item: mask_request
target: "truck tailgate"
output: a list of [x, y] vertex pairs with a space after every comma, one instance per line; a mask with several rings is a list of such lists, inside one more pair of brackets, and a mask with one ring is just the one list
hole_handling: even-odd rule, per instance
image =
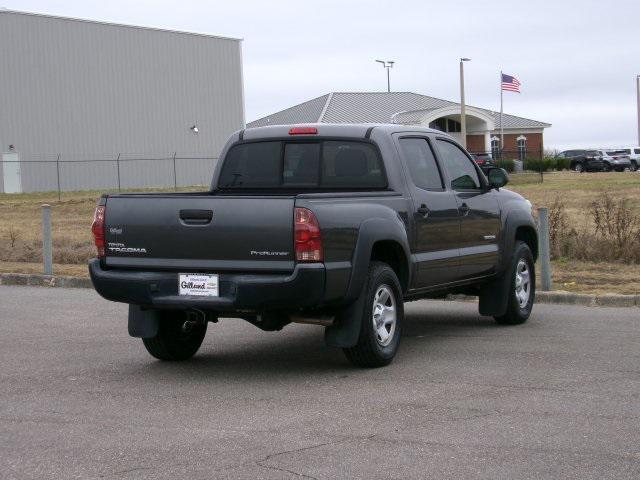
[[293, 236], [293, 219], [294, 197], [261, 196], [169, 195], [153, 195], [117, 195], [107, 197], [105, 218], [106, 228], [106, 265], [112, 267], [199, 271], [292, 271], [294, 267]]

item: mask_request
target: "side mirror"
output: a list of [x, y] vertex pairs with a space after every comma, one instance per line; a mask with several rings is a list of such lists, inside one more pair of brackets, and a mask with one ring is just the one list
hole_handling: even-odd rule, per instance
[[509, 178], [508, 174], [506, 170], [502, 168], [490, 168], [487, 175], [490, 188], [498, 189], [505, 186], [509, 182]]

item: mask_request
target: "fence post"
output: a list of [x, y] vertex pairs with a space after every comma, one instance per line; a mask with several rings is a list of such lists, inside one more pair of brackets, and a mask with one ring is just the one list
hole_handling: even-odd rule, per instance
[[118, 153], [116, 161], [117, 165], [117, 178], [118, 190], [120, 193], [121, 189], [121, 185], [120, 168], [119, 163], [120, 155], [122, 154]]
[[176, 158], [177, 152], [174, 152], [173, 157], [173, 162], [174, 180], [174, 190], [177, 190], [177, 181], [176, 162]]
[[541, 272], [541, 291], [548, 291], [552, 290], [551, 268], [550, 261], [549, 223], [548, 208], [538, 208], [539, 228], [539, 240]]
[[42, 204], [42, 222], [43, 244], [43, 254], [44, 274], [49, 276], [53, 275], [52, 258], [52, 246], [51, 223], [51, 206], [48, 204]]
[[61, 199], [61, 195], [60, 176], [60, 168], [59, 164], [60, 160], [60, 153], [58, 153], [56, 161], [57, 177], [57, 184], [58, 200], [60, 203]]
[[541, 143], [540, 148], [540, 156], [539, 154], [540, 162], [540, 182], [543, 183], [544, 181], [544, 172], [543, 174], [544, 166], [544, 156], [543, 147]]

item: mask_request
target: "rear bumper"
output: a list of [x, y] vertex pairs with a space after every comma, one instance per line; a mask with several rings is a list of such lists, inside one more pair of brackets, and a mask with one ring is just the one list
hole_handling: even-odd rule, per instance
[[89, 262], [89, 272], [96, 291], [104, 298], [113, 301], [161, 309], [181, 309], [196, 308], [209, 311], [227, 312], [246, 311], [287, 310], [318, 306], [323, 302], [325, 288], [325, 268], [323, 264], [297, 264], [292, 274], [219, 274], [219, 297], [178, 296], [178, 272], [147, 272], [119, 269], [104, 269], [98, 259], [94, 259]]

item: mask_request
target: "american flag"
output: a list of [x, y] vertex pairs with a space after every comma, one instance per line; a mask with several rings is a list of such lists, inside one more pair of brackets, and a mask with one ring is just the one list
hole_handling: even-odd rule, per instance
[[502, 74], [502, 81], [501, 85], [503, 90], [515, 92], [520, 94], [520, 87], [521, 83], [514, 77], [506, 74]]

